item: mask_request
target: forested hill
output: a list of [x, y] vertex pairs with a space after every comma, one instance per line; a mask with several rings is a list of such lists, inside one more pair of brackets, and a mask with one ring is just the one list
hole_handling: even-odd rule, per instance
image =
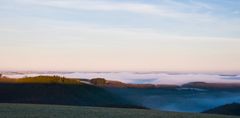
[[47, 76], [40, 76], [38, 77], [29, 77], [16, 80], [12, 79], [2, 78], [0, 81], [0, 103], [22, 103], [45, 104], [51, 104], [66, 105], [89, 106], [93, 106], [114, 107], [118, 107], [143, 108], [133, 104], [119, 96], [109, 92], [103, 88], [98, 87], [82, 83], [78, 80], [68, 79], [56, 76], [51, 77]]

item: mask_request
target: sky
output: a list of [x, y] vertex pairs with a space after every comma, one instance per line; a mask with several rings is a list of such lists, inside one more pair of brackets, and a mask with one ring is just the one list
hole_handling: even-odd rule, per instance
[[236, 0], [0, 0], [0, 70], [28, 70], [69, 71], [155, 71], [200, 72], [240, 72], [240, 1]]

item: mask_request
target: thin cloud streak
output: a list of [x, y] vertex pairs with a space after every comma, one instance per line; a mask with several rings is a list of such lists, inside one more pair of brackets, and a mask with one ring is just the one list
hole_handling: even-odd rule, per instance
[[107, 12], [121, 11], [126, 12], [141, 14], [148, 15], [154, 15], [162, 17], [171, 18], [179, 18], [183, 19], [188, 18], [200, 19], [204, 20], [211, 19], [211, 17], [208, 12], [203, 13], [198, 11], [200, 10], [198, 9], [205, 9], [208, 11], [212, 9], [211, 7], [206, 5], [206, 4], [198, 2], [193, 2], [189, 4], [185, 4], [174, 1], [169, 1], [165, 3], [153, 4], [140, 3], [130, 2], [116, 2], [104, 0], [99, 1], [92, 0], [88, 1], [84, 0], [62, 0], [58, 1], [54, 0], [28, 0], [20, 1], [16, 0], [19, 1], [14, 3], [17, 4], [32, 6], [32, 5], [52, 8], [59, 9], [83, 11]]

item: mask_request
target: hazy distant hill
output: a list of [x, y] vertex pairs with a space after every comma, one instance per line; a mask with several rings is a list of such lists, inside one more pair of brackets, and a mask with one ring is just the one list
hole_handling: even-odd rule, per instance
[[83, 80], [83, 81], [91, 83], [93, 85], [101, 87], [112, 88], [163, 88], [172, 89], [191, 88], [214, 89], [240, 89], [240, 84], [238, 83], [215, 83], [197, 82], [192, 82], [181, 85], [176, 85], [158, 84], [136, 84], [124, 83], [120, 81], [115, 81], [109, 80], [102, 78], [95, 78], [91, 80]]
[[90, 80], [82, 79], [81, 78], [82, 83], [84, 80], [84, 82], [88, 82], [92, 84], [93, 85], [101, 87], [110, 88], [176, 88], [180, 86], [176, 85], [162, 85], [146, 84], [136, 84], [124, 83], [120, 81], [117, 81], [107, 80], [103, 78], [94, 78]]
[[212, 83], [198, 82], [190, 82], [192, 83], [188, 83], [181, 86], [182, 87], [197, 88], [214, 89], [240, 89], [240, 84], [238, 83]]

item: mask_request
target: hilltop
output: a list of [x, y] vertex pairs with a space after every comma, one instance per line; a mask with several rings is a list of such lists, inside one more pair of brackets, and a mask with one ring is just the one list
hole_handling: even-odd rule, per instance
[[26, 77], [18, 79], [13, 78], [1, 77], [0, 78], [0, 83], [7, 83], [22, 84], [79, 84], [79, 85], [83, 83], [79, 82], [81, 81], [76, 79], [71, 79], [63, 77], [57, 76], [38, 76], [34, 77]]

